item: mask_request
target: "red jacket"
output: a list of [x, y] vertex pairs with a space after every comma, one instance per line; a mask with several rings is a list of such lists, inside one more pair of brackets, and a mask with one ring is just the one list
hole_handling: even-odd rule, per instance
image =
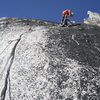
[[63, 11], [62, 14], [63, 15], [69, 15], [71, 13], [69, 9], [67, 9]]

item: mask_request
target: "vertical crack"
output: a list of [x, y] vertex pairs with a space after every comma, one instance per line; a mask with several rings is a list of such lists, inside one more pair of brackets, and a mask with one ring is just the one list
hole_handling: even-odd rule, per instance
[[76, 40], [75, 39], [75, 35], [72, 35], [72, 40], [76, 42], [77, 45], [79, 45], [78, 41]]
[[[4, 86], [1, 92], [0, 99], [1, 100], [5, 100], [6, 93], [8, 84], [9, 82], [9, 89], [10, 89], [10, 71], [14, 58], [15, 54], [15, 50], [17, 46], [21, 39], [21, 36], [24, 34], [21, 34], [19, 38], [18, 40], [17, 38], [17, 41], [12, 49], [10, 56], [7, 62], [7, 65], [9, 61], [10, 63], [7, 70], [6, 75], [4, 82]], [[9, 99], [11, 100], [11, 95], [10, 90], [9, 91]]]
[[10, 73], [9, 75], [9, 99], [11, 100], [11, 93], [10, 90], [11, 92], [10, 81]]

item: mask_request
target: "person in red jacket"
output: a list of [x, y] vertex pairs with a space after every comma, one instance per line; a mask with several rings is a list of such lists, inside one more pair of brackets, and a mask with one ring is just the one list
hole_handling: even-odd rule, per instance
[[62, 14], [62, 21], [61, 22], [62, 26], [63, 26], [67, 25], [72, 24], [70, 20], [70, 17], [75, 15], [74, 14], [73, 12], [72, 12], [68, 9], [67, 9], [63, 11]]

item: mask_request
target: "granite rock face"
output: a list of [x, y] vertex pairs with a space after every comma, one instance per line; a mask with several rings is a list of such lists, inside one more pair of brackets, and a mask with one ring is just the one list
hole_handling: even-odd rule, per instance
[[100, 100], [100, 27], [92, 25], [88, 25], [83, 23], [80, 25], [69, 27], [60, 27], [58, 23], [50, 22], [41, 20], [14, 18], [2, 18], [0, 21], [0, 100]]
[[89, 11], [86, 13], [90, 16], [88, 18], [84, 19], [84, 23], [88, 24], [92, 25], [91, 24], [95, 25], [100, 26], [100, 14], [93, 12]]

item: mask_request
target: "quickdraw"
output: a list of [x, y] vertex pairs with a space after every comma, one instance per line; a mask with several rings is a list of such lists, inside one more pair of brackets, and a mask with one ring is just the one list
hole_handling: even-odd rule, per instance
[[[20, 40], [22, 35], [26, 33], [27, 33], [27, 31], [23, 33], [22, 33], [18, 39], [12, 40], [10, 40], [9, 39], [8, 44], [0, 54], [0, 55], [8, 48], [9, 44], [13, 43], [12, 42]], [[33, 31], [32, 28], [29, 28], [28, 31]]]
[[15, 41], [19, 40], [20, 39], [16, 39], [14, 40], [10, 40], [9, 39], [8, 44], [10, 44]]
[[20, 39], [23, 34], [21, 34], [19, 38], [14, 40], [10, 40], [9, 39], [8, 44], [0, 54], [1, 55], [8, 47], [12, 42], [17, 41]]

